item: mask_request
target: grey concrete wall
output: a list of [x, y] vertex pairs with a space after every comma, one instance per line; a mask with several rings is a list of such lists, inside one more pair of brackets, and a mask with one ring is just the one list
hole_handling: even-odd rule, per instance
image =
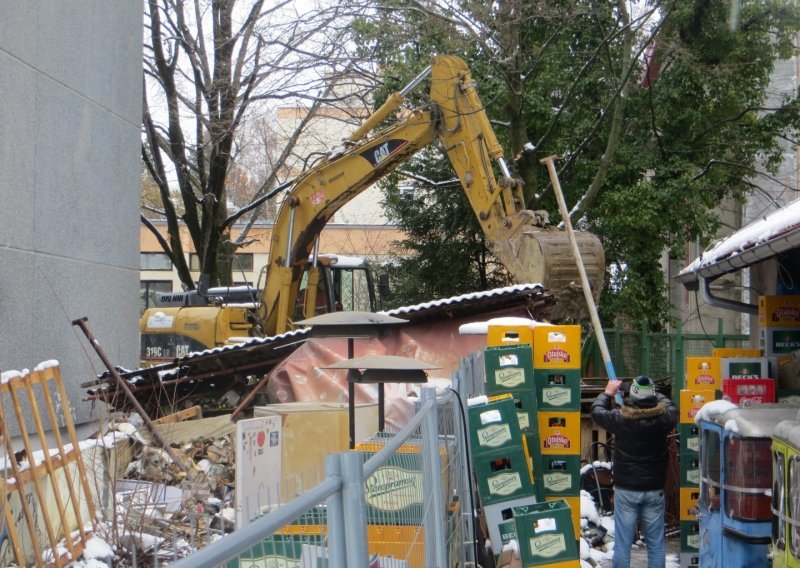
[[143, 10], [141, 1], [76, 0], [69, 2], [5, 2], [0, 20], [0, 241], [0, 371], [31, 369], [42, 361], [58, 359], [76, 421], [80, 423], [96, 419], [104, 405], [93, 410], [79, 384], [91, 379], [104, 368], [72, 320], [86, 316], [95, 336], [114, 363], [129, 367], [137, 365], [138, 339], [139, 252], [138, 213], [139, 201]]

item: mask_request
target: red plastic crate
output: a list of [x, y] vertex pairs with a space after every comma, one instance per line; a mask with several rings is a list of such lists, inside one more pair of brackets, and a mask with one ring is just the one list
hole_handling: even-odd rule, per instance
[[766, 403], [773, 403], [776, 401], [775, 387], [775, 380], [770, 378], [755, 379], [757, 378], [739, 379], [723, 378], [723, 399], [743, 407]]

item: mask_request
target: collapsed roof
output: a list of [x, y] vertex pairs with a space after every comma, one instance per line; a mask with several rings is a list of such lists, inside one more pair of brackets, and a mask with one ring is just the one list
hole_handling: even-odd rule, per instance
[[[203, 399], [222, 402], [221, 397], [232, 390], [240, 395], [253, 390], [252, 377], [263, 377], [311, 338], [310, 327], [270, 337], [250, 339], [242, 343], [191, 353], [172, 362], [148, 368], [133, 370], [119, 369], [119, 375], [128, 385], [131, 392], [152, 417], [160, 416], [163, 407], [194, 404]], [[471, 293], [381, 312], [385, 315], [402, 318], [412, 324], [427, 324], [442, 320], [487, 319], [502, 315], [518, 315], [539, 318], [555, 304], [555, 298], [539, 284], [521, 284], [480, 292]], [[102, 400], [118, 411], [130, 411], [131, 401], [127, 400], [122, 389], [118, 388], [110, 372], [105, 372], [95, 380], [81, 385], [88, 390], [86, 400]]]

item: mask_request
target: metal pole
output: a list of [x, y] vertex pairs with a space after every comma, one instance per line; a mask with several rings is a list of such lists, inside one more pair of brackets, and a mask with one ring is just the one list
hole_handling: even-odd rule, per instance
[[[580, 277], [584, 295], [590, 314], [593, 327], [600, 347], [609, 380], [617, 379], [595, 303], [574, 233], [569, 215], [554, 164], [555, 156], [549, 156], [539, 161], [546, 165], [557, 199], [561, 216], [567, 231]], [[618, 404], [622, 404], [622, 395], [618, 392], [615, 398]]]
[[[328, 558], [330, 566], [346, 566], [345, 520], [342, 492], [338, 491], [329, 497], [326, 501], [328, 534], [327, 538], [328, 544]], [[326, 474], [328, 478], [342, 479], [341, 454], [327, 454], [326, 459]]]
[[[453, 388], [459, 395], [453, 400], [454, 415], [462, 427], [455, 427], [455, 438], [459, 440], [457, 458], [455, 462], [459, 472], [458, 479], [458, 494], [460, 498], [460, 521], [463, 530], [467, 528], [463, 534], [463, 539], [466, 546], [462, 547], [466, 566], [474, 565], [477, 561], [475, 551], [476, 543], [473, 523], [475, 516], [475, 508], [473, 500], [471, 473], [467, 463], [469, 459], [466, 432], [460, 419], [466, 416], [466, 410], [464, 403], [467, 399], [470, 392], [475, 392], [473, 388], [467, 389], [467, 384], [474, 384], [474, 379], [470, 374], [470, 383], [466, 381], [466, 373], [473, 373], [472, 369], [474, 358], [462, 359], [462, 366], [459, 371], [453, 373]], [[469, 363], [469, 369], [464, 363]]]
[[646, 376], [650, 376], [650, 346], [649, 323], [647, 318], [644, 318], [641, 323], [640, 351], [641, 357], [640, 374]]
[[506, 178], [510, 178], [512, 177], [509, 169], [506, 163], [504, 158], [500, 158], [497, 160], [501, 170], [501, 172]]
[[383, 382], [379, 382], [378, 385], [378, 431], [383, 432], [385, 428], [385, 386]]
[[680, 391], [683, 387], [684, 375], [685, 370], [684, 363], [684, 341], [682, 325], [682, 321], [678, 320], [677, 325], [676, 333], [674, 341], [674, 360], [675, 370], [673, 374], [673, 381], [671, 394], [672, 400], [679, 405], [680, 397]]
[[444, 537], [445, 533], [445, 525], [444, 520], [445, 504], [443, 504], [441, 467], [438, 443], [438, 408], [435, 404], [436, 398], [435, 388], [426, 387], [421, 389], [421, 401], [423, 405], [428, 401], [433, 401], [434, 405], [427, 409], [427, 415], [423, 424], [423, 488], [424, 494], [430, 496], [431, 505], [426, 512], [423, 521], [425, 540], [425, 566], [442, 567], [447, 566], [446, 549]]
[[400, 91], [400, 95], [404, 97], [415, 88], [430, 74], [432, 70], [432, 66], [429, 65], [421, 72], [407, 85]]
[[140, 415], [145, 425], [155, 439], [182, 472], [186, 472], [186, 467], [156, 429], [152, 421], [126, 383], [118, 373], [99, 345], [99, 344], [87, 326], [88, 318], [84, 317], [72, 321], [72, 326], [79, 326], [115, 381], [117, 385], [124, 393], [126, 397]]
[[343, 504], [346, 552], [346, 562], [343, 566], [359, 567], [368, 565], [367, 524], [362, 457], [358, 452], [341, 453], [343, 492]]
[[[353, 369], [347, 373], [348, 391], [348, 413], [349, 435], [349, 449], [352, 450], [355, 448], [355, 379], [359, 371]], [[348, 359], [354, 359], [354, 338], [350, 337], [348, 339]]]
[[295, 218], [296, 207], [292, 206], [290, 210], [290, 215], [287, 239], [286, 247], [286, 251], [284, 263], [284, 267], [289, 268], [292, 264], [291, 249], [293, 242], [293, 237]]

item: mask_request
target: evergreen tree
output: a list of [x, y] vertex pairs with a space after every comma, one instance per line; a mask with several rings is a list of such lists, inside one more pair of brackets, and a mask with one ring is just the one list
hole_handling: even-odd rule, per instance
[[[792, 143], [799, 117], [797, 95], [767, 107], [768, 84], [775, 61], [795, 55], [794, 41], [800, 27], [800, 7], [776, 0], [741, 4], [737, 25], [731, 26], [726, 0], [690, 0], [634, 3], [636, 13], [627, 13], [627, 2], [574, 2], [506, 0], [491, 3], [475, 2], [372, 0], [354, 31], [362, 56], [379, 61], [385, 77], [385, 94], [402, 86], [438, 52], [459, 55], [469, 64], [494, 127], [525, 182], [528, 209], [546, 208], [557, 221], [557, 208], [541, 158], [555, 154], [574, 226], [597, 233], [603, 241], [610, 275], [599, 308], [606, 319], [622, 314], [636, 321], [646, 316], [656, 327], [668, 322], [670, 308], [660, 259], [665, 250], [680, 256], [684, 242], [711, 238], [719, 227], [715, 209], [725, 198], [744, 198], [756, 188], [758, 167], [773, 173], [780, 163], [781, 141]], [[416, 255], [403, 264], [409, 289], [425, 293], [443, 290], [442, 282], [452, 283], [449, 293], [468, 291], [503, 280], [504, 274], [495, 275], [483, 239], [466, 220], [466, 199], [458, 191], [417, 183], [421, 195], [403, 201], [394, 185], [387, 188], [387, 208], [409, 233], [407, 246]], [[426, 156], [405, 167], [428, 177], [433, 160]], [[464, 278], [466, 263], [456, 263], [454, 258], [482, 259], [480, 270]], [[449, 172], [449, 166], [443, 161], [435, 170]], [[448, 208], [433, 206], [442, 200]]]

